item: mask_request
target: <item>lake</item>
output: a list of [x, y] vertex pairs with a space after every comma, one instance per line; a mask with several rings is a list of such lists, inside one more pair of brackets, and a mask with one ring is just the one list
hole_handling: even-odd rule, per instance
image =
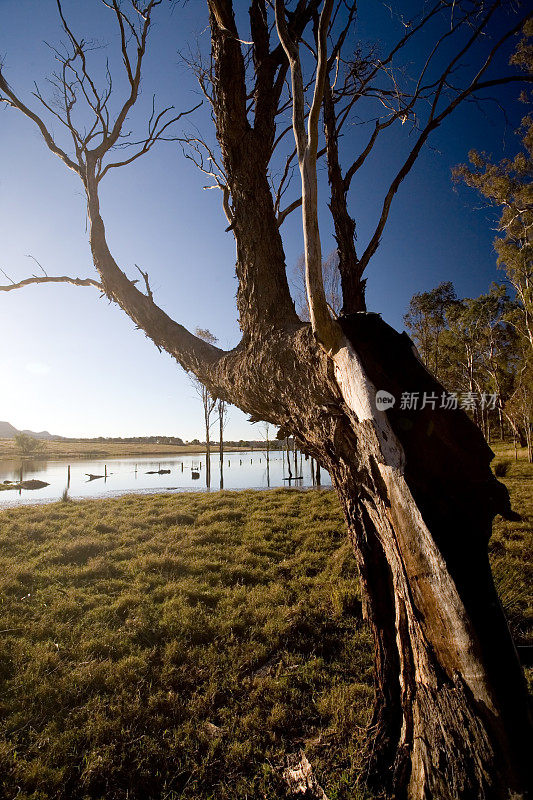
[[[110, 497], [133, 492], [206, 491], [206, 454], [185, 454], [172, 456], [125, 457], [69, 460], [25, 459], [21, 461], [0, 459], [0, 481], [39, 480], [50, 485], [37, 489], [14, 489], [0, 492], [0, 507], [5, 507], [59, 500], [67, 487], [71, 499]], [[225, 452], [223, 466], [223, 489], [264, 489], [285, 486], [305, 488], [315, 485], [311, 459], [307, 460], [301, 454], [297, 454], [297, 470], [291, 453], [291, 466], [292, 480], [288, 480], [287, 454], [280, 451], [270, 451], [268, 465], [265, 451]], [[211, 454], [211, 491], [220, 489], [219, 453]], [[321, 485], [331, 486], [329, 475], [321, 470]], [[169, 470], [163, 474], [153, 474], [160, 470]]]

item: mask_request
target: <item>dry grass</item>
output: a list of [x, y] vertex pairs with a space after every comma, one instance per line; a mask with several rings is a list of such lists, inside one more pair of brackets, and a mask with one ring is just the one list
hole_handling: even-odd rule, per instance
[[[144, 444], [102, 442], [87, 440], [80, 441], [43, 441], [43, 450], [31, 458], [53, 458], [62, 459], [115, 457], [122, 456], [172, 456], [186, 454], [204, 453], [206, 448], [201, 445], [190, 445]], [[20, 459], [20, 452], [16, 447], [13, 439], [0, 439], [0, 458]], [[248, 450], [249, 448], [232, 447], [231, 449], [237, 451], [241, 449]]]
[[0, 774], [5, 776], [7, 798], [18, 793], [18, 800], [97, 798], [283, 798], [280, 772], [285, 755], [304, 745], [335, 798], [348, 797], [357, 764], [356, 734], [368, 719], [371, 694], [372, 658], [368, 633], [362, 621], [355, 568], [334, 494], [330, 492], [296, 492], [277, 490], [264, 493], [249, 492], [136, 497], [7, 510], [1, 515], [0, 556], [1, 703]]
[[[370, 637], [363, 621], [355, 567], [334, 493], [282, 491], [140, 496], [8, 510], [0, 514], [0, 708], [0, 774], [5, 798], [24, 800], [200, 800], [237, 800], [285, 797], [280, 772], [286, 754], [304, 748], [330, 800], [354, 800], [365, 796], [362, 788], [354, 790], [361, 763], [361, 736], [371, 708], [372, 660]], [[497, 522], [491, 548], [494, 570], [517, 642], [531, 641], [532, 466], [511, 461], [506, 478], [522, 522]], [[503, 449], [497, 459], [508, 460]]]

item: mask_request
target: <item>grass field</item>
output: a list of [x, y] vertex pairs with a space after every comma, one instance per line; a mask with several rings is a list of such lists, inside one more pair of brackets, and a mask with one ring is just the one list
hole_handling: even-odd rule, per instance
[[[30, 458], [36, 457], [58, 459], [92, 458], [128, 456], [173, 456], [183, 454], [205, 453], [205, 446], [188, 444], [183, 445], [155, 444], [142, 443], [138, 444], [91, 441], [52, 441], [44, 440], [42, 450]], [[16, 459], [20, 460], [20, 452], [17, 448], [13, 439], [0, 439], [0, 458]]]
[[[363, 621], [354, 564], [334, 492], [283, 490], [141, 496], [10, 509], [0, 514], [0, 773], [1, 797], [22, 800], [156, 800], [247, 800], [285, 798], [281, 774], [287, 755], [303, 748], [330, 800], [365, 798], [361, 749], [372, 700], [372, 654], [368, 632]], [[515, 637], [521, 645], [529, 640], [533, 617], [531, 597], [533, 499], [531, 493], [532, 466], [498, 451], [497, 462], [509, 461], [506, 480], [522, 522], [497, 522], [491, 545], [493, 566]]]

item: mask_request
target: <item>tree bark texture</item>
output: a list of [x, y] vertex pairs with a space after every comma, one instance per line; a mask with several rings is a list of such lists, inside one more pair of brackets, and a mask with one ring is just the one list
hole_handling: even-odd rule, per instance
[[[241, 383], [234, 388], [233, 402], [293, 433], [307, 452], [329, 471], [343, 508], [359, 566], [368, 622], [372, 629], [376, 652], [373, 778], [395, 798], [459, 800], [508, 797], [509, 788], [521, 793], [527, 784], [527, 755], [531, 740], [524, 678], [492, 580], [487, 551], [494, 514], [512, 515], [506, 490], [490, 470], [491, 452], [478, 429], [461, 410], [388, 411], [384, 440], [376, 432], [382, 422], [372, 404], [371, 387], [385, 389], [399, 398], [403, 391], [425, 391], [439, 397], [443, 389], [417, 359], [408, 336], [397, 334], [374, 314], [357, 314], [342, 320], [348, 350], [355, 351], [357, 364], [328, 359], [314, 341], [308, 326], [300, 326], [291, 333], [251, 341], [246, 355], [237, 352], [227, 358], [239, 360]], [[348, 381], [363, 400], [352, 404]], [[234, 375], [234, 366], [219, 366], [221, 384], [228, 368]]]
[[[397, 407], [387, 412], [389, 442], [376, 450], [366, 425], [351, 422], [361, 460], [355, 474], [344, 457], [329, 467], [342, 502], [356, 552], [376, 649], [376, 764], [381, 757], [390, 762], [390, 790], [394, 796], [415, 798], [506, 797], [510, 789], [520, 792], [527, 786], [527, 751], [531, 745], [530, 724], [522, 672], [492, 580], [487, 552], [493, 514], [511, 515], [505, 488], [495, 480], [489, 467], [492, 454], [478, 430], [463, 412], [442, 410], [404, 411]], [[374, 315], [355, 315], [342, 321], [347, 340], [355, 345], [363, 370], [372, 385], [399, 397], [402, 391], [425, 391], [440, 396], [441, 388], [415, 357], [408, 338], [397, 334]], [[404, 465], [399, 468], [385, 455], [392, 433], [403, 448]]]

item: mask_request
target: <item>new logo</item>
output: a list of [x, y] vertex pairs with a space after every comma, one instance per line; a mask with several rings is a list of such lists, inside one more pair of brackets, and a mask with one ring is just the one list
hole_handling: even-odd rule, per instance
[[383, 411], [393, 407], [395, 403], [395, 397], [391, 394], [384, 390], [380, 390], [376, 392], [376, 397], [375, 401], [377, 409]]

